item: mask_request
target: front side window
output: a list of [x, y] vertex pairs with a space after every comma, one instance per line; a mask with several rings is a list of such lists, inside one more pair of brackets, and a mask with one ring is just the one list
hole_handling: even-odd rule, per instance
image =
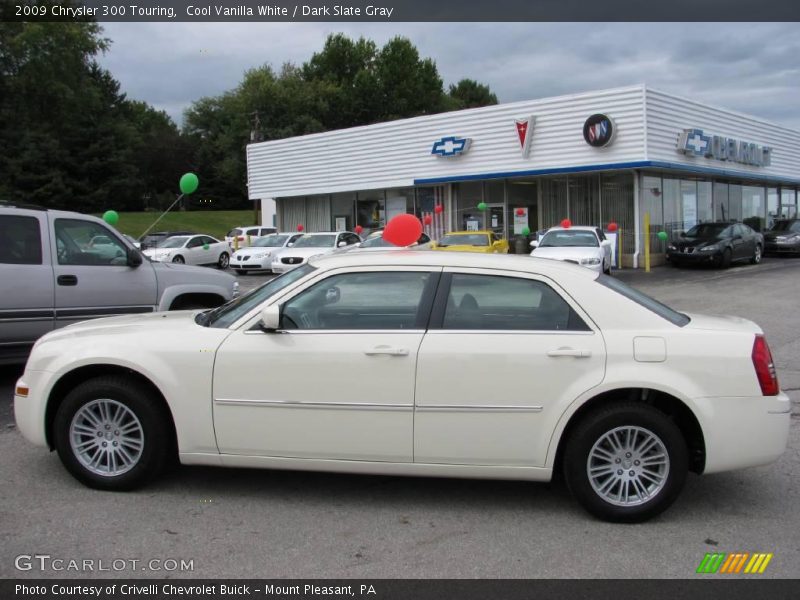
[[35, 217], [6, 215], [0, 217], [0, 263], [7, 264], [42, 264], [42, 256], [41, 237], [39, 221]]
[[162, 243], [160, 244], [159, 248], [183, 248], [189, 238], [182, 236], [174, 236], [167, 239]]
[[388, 330], [425, 328], [420, 321], [419, 309], [425, 289], [431, 277], [430, 272], [358, 272], [332, 276], [316, 284], [290, 300], [282, 308], [282, 326], [287, 329], [361, 330]]
[[58, 259], [58, 263], [62, 265], [113, 265], [117, 266], [127, 264], [127, 249], [124, 244], [109, 233], [102, 225], [89, 221], [66, 219], [57, 219], [54, 224]]
[[472, 330], [529, 330], [539, 331], [562, 330], [587, 331], [590, 329], [564, 299], [548, 285], [540, 281], [512, 277], [488, 275], [453, 274], [442, 324], [443, 329]]

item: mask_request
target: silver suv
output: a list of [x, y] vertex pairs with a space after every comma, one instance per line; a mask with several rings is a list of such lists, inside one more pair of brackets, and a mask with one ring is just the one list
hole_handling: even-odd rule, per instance
[[23, 362], [36, 339], [51, 330], [91, 318], [157, 311], [215, 307], [238, 295], [238, 283], [233, 275], [200, 267], [150, 262], [120, 234], [98, 218], [78, 213], [0, 204], [0, 364]]

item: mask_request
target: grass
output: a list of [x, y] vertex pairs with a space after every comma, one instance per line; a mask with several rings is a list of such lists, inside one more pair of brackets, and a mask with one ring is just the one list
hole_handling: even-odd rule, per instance
[[[170, 231], [185, 230], [210, 235], [221, 240], [226, 233], [235, 227], [243, 225], [253, 225], [253, 210], [237, 210], [233, 211], [171, 211], [165, 215], [151, 231]], [[120, 212], [116, 229], [137, 239], [151, 226], [161, 213], [157, 212]], [[102, 213], [95, 216], [102, 218]]]

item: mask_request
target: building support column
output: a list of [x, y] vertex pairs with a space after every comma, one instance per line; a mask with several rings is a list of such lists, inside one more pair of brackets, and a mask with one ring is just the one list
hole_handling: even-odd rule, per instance
[[638, 261], [641, 250], [641, 246], [640, 242], [641, 238], [641, 229], [640, 218], [642, 197], [641, 199], [640, 177], [640, 173], [634, 169], [633, 174], [633, 186], [634, 218], [634, 237], [635, 241], [633, 259], [633, 268], [638, 268]]

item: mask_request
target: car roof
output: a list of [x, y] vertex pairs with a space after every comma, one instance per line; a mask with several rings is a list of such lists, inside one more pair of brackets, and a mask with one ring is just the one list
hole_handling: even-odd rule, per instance
[[557, 226], [556, 227], [552, 227], [546, 230], [547, 232], [554, 231], [567, 231], [571, 230], [586, 231], [596, 232], [597, 227], [593, 226], [571, 226], [568, 228]]
[[526, 273], [541, 274], [556, 279], [561, 276], [575, 276], [593, 279], [599, 275], [590, 269], [563, 261], [532, 257], [528, 255], [485, 254], [471, 253], [445, 252], [423, 249], [384, 250], [367, 253], [360, 252], [331, 254], [312, 257], [309, 261], [312, 266], [327, 269], [363, 266], [367, 267], [400, 266], [475, 268], [517, 271]]
[[448, 232], [444, 235], [467, 235], [482, 234], [487, 235], [494, 232], [487, 230], [474, 230], [472, 231], [454, 231]]

